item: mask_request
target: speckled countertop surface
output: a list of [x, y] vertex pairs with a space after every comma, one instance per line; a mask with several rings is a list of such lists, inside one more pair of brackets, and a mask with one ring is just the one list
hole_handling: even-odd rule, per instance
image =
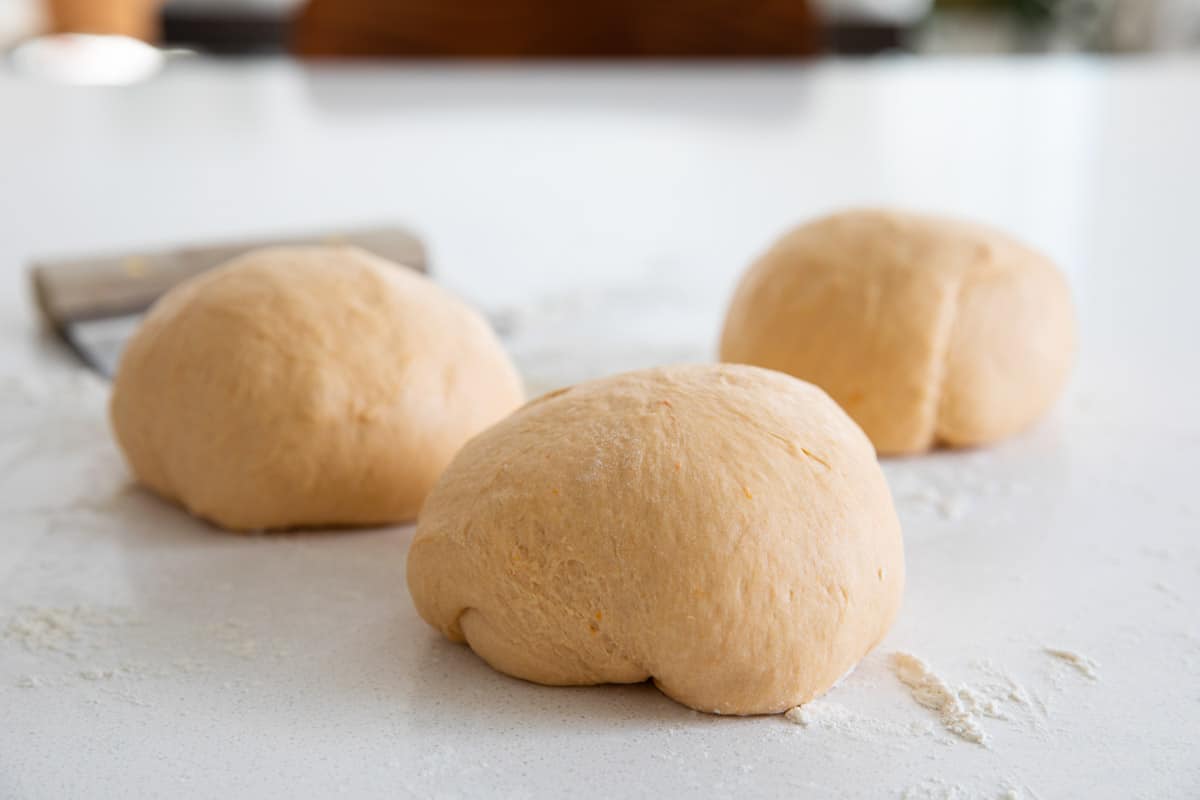
[[[1194, 486], [1200, 463], [1196, 232], [1200, 188], [1200, 61], [887, 61], [814, 67], [505, 69], [329, 68], [307, 71], [276, 61], [214, 64], [198, 60], [175, 64], [156, 82], [121, 91], [44, 88], [0, 76], [0, 673], [0, 797], [592, 796], [1035, 797], [1193, 797], [1200, 783], [1200, 505]], [[1080, 312], [1083, 344], [1072, 386], [1050, 420], [999, 448], [885, 463], [905, 528], [909, 581], [903, 612], [887, 641], [798, 725], [779, 717], [735, 719], [694, 714], [646, 686], [550, 689], [506, 679], [417, 619], [404, 588], [403, 559], [412, 528], [257, 537], [220, 534], [133, 488], [105, 429], [106, 384], [82, 372], [37, 331], [22, 280], [29, 256], [401, 218], [428, 236], [438, 278], [490, 311], [534, 390], [628, 367], [710, 358], [727, 295], [746, 261], [787, 224], [825, 210], [853, 203], [896, 203], [990, 220], [1052, 254], [1069, 271]], [[891, 653], [917, 654], [953, 689], [975, 699], [986, 747], [952, 736], [892, 673]], [[1096, 662], [1095, 677], [1045, 650], [1068, 649]]]

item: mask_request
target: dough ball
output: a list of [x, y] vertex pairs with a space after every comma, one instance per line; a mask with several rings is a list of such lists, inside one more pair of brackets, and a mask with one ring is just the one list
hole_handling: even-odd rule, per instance
[[495, 669], [542, 684], [573, 685], [654, 681], [667, 695], [697, 710], [728, 714], [778, 713], [823, 693], [850, 670], [884, 635], [898, 610], [905, 578], [901, 531], [883, 475], [864, 433], [820, 389], [780, 373], [748, 366], [706, 365], [643, 370], [582, 384], [541, 397], [467, 444], [444, 474], [423, 508], [408, 559], [408, 586], [421, 616], [453, 641], [465, 641]]
[[152, 309], [124, 350], [112, 392], [111, 417], [116, 436], [136, 477], [148, 487], [218, 525], [235, 530], [377, 524], [412, 519], [440, 473], [467, 439], [513, 410], [523, 399], [519, 378], [483, 318], [420, 274], [350, 247], [282, 247], [254, 251], [169, 291]]
[[1048, 410], [1064, 386], [1074, 354], [1074, 319], [1067, 282], [1050, 261], [1001, 233], [973, 224], [912, 214], [878, 211], [852, 211], [831, 216], [795, 229], [780, 240], [748, 270], [732, 300], [720, 345], [720, 360], [755, 364], [789, 373], [821, 386], [860, 424], [881, 454], [916, 453], [939, 445], [954, 447], [987, 444], [1021, 431]]

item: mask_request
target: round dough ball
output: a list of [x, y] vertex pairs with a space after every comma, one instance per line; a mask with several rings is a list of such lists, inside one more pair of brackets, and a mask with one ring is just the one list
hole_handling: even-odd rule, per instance
[[783, 371], [820, 385], [859, 423], [882, 455], [919, 452], [941, 445], [954, 447], [986, 444], [1021, 431], [1043, 414], [1062, 391], [1074, 356], [1074, 317], [1066, 280], [1050, 261], [1001, 233], [973, 224], [912, 214], [878, 211], [852, 211], [831, 216], [795, 229], [780, 240], [748, 270], [736, 292], [726, 320], [719, 353], [722, 361], [749, 363]]
[[171, 290], [154, 306], [123, 352], [113, 390], [110, 413], [116, 436], [138, 480], [201, 517], [233, 530], [376, 524], [412, 519], [438, 476], [467, 439], [516, 408], [523, 399], [519, 378], [486, 322], [459, 300], [418, 273], [349, 247], [280, 247], [254, 251]]
[[669, 696], [697, 710], [726, 714], [776, 713], [813, 699], [845, 675], [884, 635], [897, 612], [905, 579], [901, 532], [884, 477], [863, 432], [820, 389], [782, 374], [749, 366], [701, 365], [637, 371], [582, 384], [537, 399], [466, 445], [433, 490], [420, 516], [408, 558], [408, 585], [420, 615], [452, 640], [466, 642], [495, 669], [541, 684], [568, 685], [653, 681]]

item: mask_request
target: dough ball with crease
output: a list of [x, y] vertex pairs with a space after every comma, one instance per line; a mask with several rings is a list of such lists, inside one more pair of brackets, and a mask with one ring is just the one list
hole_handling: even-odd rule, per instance
[[117, 439], [138, 481], [197, 515], [234, 531], [376, 524], [412, 519], [438, 476], [466, 440], [516, 408], [523, 399], [519, 378], [486, 322], [458, 299], [423, 276], [361, 250], [345, 247], [281, 247], [254, 251], [172, 289], [151, 310], [123, 352], [111, 398], [111, 418]]
[[781, 712], [827, 691], [883, 637], [898, 610], [905, 578], [901, 531], [875, 452], [862, 432], [820, 389], [778, 372], [738, 365], [698, 365], [645, 370], [592, 381], [536, 399], [467, 444], [441, 478], [422, 511], [408, 557], [408, 586], [420, 615], [453, 641], [466, 642], [495, 669], [542, 684], [569, 685], [654, 681], [667, 695], [695, 709], [728, 715]]
[[937, 447], [985, 445], [1021, 431], [1043, 415], [1062, 391], [1073, 359], [1075, 340], [1074, 316], [1067, 282], [1051, 261], [1003, 234], [976, 224], [908, 213], [852, 210], [817, 220], [785, 235], [747, 271], [731, 302], [720, 345], [720, 360], [758, 365], [786, 372], [823, 387], [861, 426], [882, 454], [914, 453]]

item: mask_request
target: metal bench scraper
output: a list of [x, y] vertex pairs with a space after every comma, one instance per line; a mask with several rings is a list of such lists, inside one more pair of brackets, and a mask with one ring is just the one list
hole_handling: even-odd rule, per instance
[[251, 249], [277, 245], [340, 244], [357, 246], [397, 263], [427, 273], [426, 253], [419, 238], [399, 227], [380, 227], [290, 238], [133, 252], [120, 255], [34, 260], [31, 276], [37, 303], [45, 320], [84, 363], [108, 378], [114, 374], [123, 345], [138, 324], [144, 312], [168, 289]]

